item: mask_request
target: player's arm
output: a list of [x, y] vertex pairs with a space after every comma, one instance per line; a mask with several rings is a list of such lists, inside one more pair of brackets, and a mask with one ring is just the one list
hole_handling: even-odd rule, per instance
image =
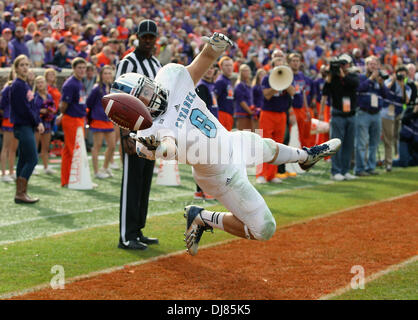
[[211, 38], [205, 37], [201, 38], [207, 43], [197, 57], [193, 60], [191, 64], [186, 67], [195, 85], [196, 85], [210, 67], [228, 47], [232, 45], [232, 41], [227, 37], [220, 33], [215, 32]]
[[161, 158], [165, 160], [178, 160], [178, 153], [176, 141], [174, 137], [168, 136], [164, 136], [166, 137], [162, 137], [159, 145], [155, 153], [157, 158]]
[[136, 148], [136, 152], [139, 157], [145, 158], [149, 160], [154, 160], [157, 158], [161, 158], [165, 160], [173, 160], [178, 158], [177, 150], [177, 146], [175, 138], [170, 136], [164, 136], [159, 139], [155, 135], [151, 135], [146, 137], [141, 137], [131, 132], [130, 137], [137, 141]]
[[155, 154], [155, 150], [149, 150], [147, 147], [140, 143], [137, 143], [136, 146], [136, 152], [139, 157], [147, 159], [152, 161], [156, 159]]

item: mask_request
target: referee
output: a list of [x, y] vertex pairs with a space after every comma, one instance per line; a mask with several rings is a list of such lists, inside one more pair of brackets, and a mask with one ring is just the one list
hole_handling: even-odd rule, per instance
[[[149, 238], [143, 235], [142, 230], [145, 226], [148, 208], [149, 195], [150, 191], [154, 167], [154, 162], [137, 156], [135, 142], [129, 138], [129, 131], [121, 129], [121, 134], [123, 161], [123, 173], [121, 189], [120, 208], [120, 231], [119, 248], [124, 249], [145, 250], [149, 244], [158, 244], [158, 239], [154, 238]], [[139, 24], [137, 35], [139, 42], [135, 50], [127, 55], [117, 66], [116, 74], [116, 78], [123, 74], [131, 72], [143, 74], [153, 80], [161, 66], [160, 62], [153, 56], [157, 35], [157, 26], [155, 22], [151, 20], [144, 20]]]

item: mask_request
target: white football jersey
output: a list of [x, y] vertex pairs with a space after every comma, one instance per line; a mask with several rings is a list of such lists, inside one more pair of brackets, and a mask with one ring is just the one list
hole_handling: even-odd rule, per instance
[[182, 65], [171, 63], [164, 66], [157, 74], [155, 81], [169, 91], [168, 100], [168, 106], [166, 112], [153, 120], [153, 124], [149, 129], [138, 131], [138, 136], [146, 137], [154, 134], [159, 140], [168, 136], [176, 139], [178, 150], [178, 162], [185, 163], [199, 167], [202, 165], [210, 165], [229, 164], [232, 147], [229, 133], [213, 115], [207, 108], [205, 103], [199, 97], [196, 92], [194, 83], [187, 69]]

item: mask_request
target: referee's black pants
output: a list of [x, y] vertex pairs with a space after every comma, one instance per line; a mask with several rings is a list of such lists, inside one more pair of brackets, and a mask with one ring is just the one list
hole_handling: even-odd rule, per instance
[[149, 197], [155, 161], [151, 161], [137, 156], [136, 154], [130, 155], [123, 153], [123, 171], [120, 204], [120, 240], [123, 241], [136, 240], [139, 236], [139, 231], [145, 227], [148, 208]]

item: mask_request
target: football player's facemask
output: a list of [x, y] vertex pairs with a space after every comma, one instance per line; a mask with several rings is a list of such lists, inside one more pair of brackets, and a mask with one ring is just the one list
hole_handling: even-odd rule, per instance
[[112, 93], [117, 92], [121, 92], [130, 94], [141, 100], [149, 110], [152, 118], [156, 118], [165, 112], [167, 108], [168, 91], [160, 86], [159, 84], [143, 75], [135, 73], [125, 73], [113, 82], [111, 90]]

